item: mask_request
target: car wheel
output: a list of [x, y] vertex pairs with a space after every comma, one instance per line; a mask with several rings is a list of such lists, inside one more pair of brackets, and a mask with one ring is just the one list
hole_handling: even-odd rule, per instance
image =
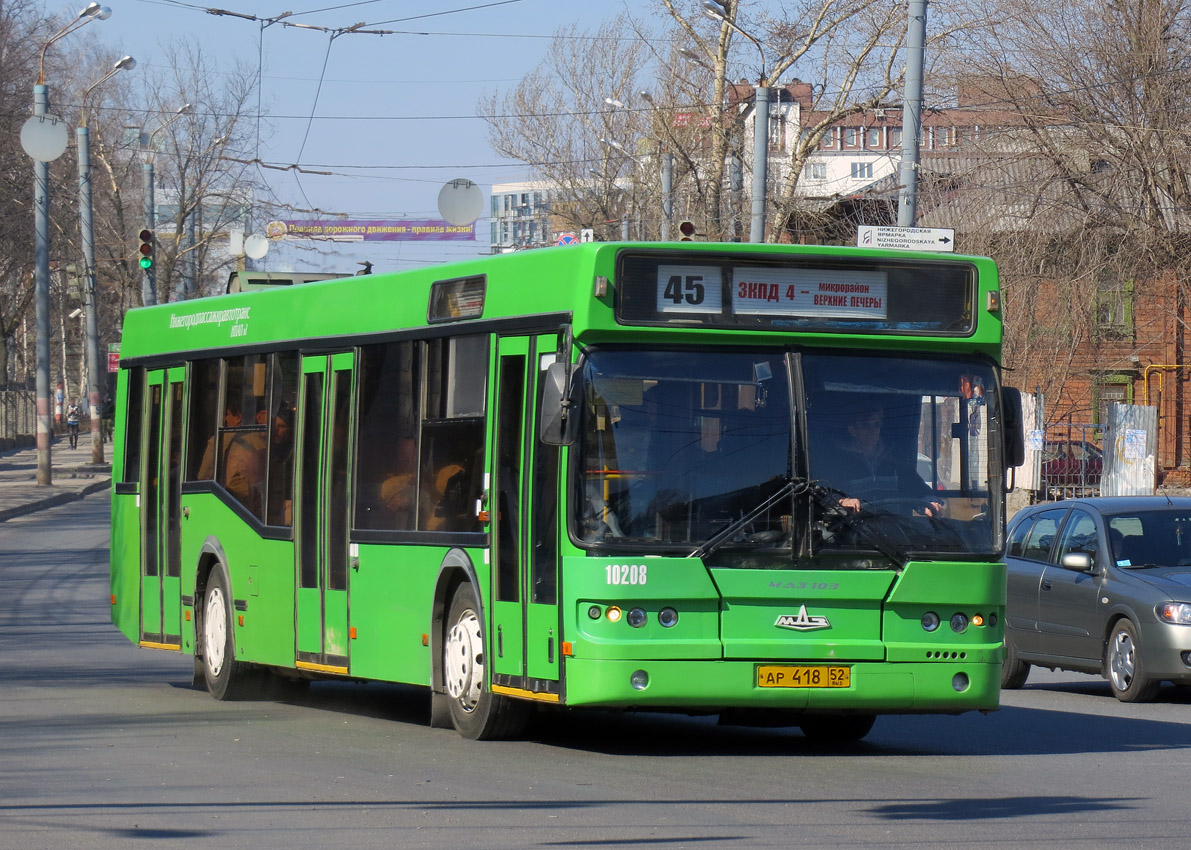
[[1121, 619], [1114, 627], [1109, 640], [1106, 656], [1106, 665], [1108, 676], [1114, 694], [1121, 702], [1143, 702], [1151, 700], [1156, 695], [1161, 681], [1145, 676], [1144, 672], [1142, 651], [1133, 625], [1128, 619]]
[[814, 715], [805, 717], [800, 721], [799, 726], [805, 737], [815, 742], [824, 743], [841, 743], [858, 741], [865, 737], [873, 728], [875, 721], [875, 715]]
[[492, 693], [486, 682], [487, 658], [479, 607], [472, 585], [463, 583], [456, 591], [450, 606], [443, 643], [443, 671], [451, 721], [458, 732], [465, 737], [477, 740], [487, 740], [511, 737], [522, 731], [528, 720], [530, 707], [525, 703]]
[[1007, 632], [1004, 639], [1005, 653], [1001, 677], [1001, 689], [1006, 690], [1013, 690], [1021, 688], [1025, 683], [1028, 677], [1031, 665], [1020, 659]]

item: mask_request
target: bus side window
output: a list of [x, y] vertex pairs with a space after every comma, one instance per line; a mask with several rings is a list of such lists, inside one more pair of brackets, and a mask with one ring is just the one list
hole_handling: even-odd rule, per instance
[[189, 433], [187, 444], [188, 453], [185, 480], [211, 480], [214, 476], [215, 448], [215, 435], [217, 423], [220, 368], [221, 361], [217, 359], [194, 360], [189, 368], [190, 390]]
[[485, 404], [488, 363], [488, 337], [481, 335], [429, 340], [425, 349], [425, 405], [421, 426], [421, 458], [418, 491], [418, 530], [480, 531], [480, 525], [472, 507], [481, 494]]
[[145, 378], [145, 371], [143, 367], [136, 367], [128, 371], [127, 400], [127, 407], [125, 411], [125, 426], [124, 430], [125, 450], [123, 473], [123, 482], [135, 484], [140, 481], [141, 445], [141, 437], [143, 420], [142, 409]]
[[419, 386], [418, 371], [420, 342], [404, 341], [366, 346], [362, 349], [358, 421], [356, 504], [354, 527], [363, 529], [414, 530], [417, 487], [417, 450]]

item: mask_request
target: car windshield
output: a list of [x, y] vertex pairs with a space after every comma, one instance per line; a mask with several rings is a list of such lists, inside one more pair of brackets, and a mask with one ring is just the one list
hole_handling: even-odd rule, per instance
[[592, 349], [584, 359], [578, 536], [584, 543], [707, 555], [726, 565], [789, 566], [791, 559], [812, 559], [824, 566], [886, 566], [916, 557], [986, 557], [999, 550], [999, 499], [990, 498], [1000, 488], [997, 420], [992, 367], [985, 362], [760, 350], [672, 351]]
[[1178, 510], [1157, 510], [1115, 515], [1107, 518], [1107, 525], [1115, 563], [1120, 567], [1131, 568], [1162, 566], [1191, 566], [1191, 513]]

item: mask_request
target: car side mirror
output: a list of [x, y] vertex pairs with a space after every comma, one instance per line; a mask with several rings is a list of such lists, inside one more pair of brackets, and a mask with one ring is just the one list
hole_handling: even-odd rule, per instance
[[1091, 554], [1087, 552], [1070, 552], [1062, 556], [1060, 564], [1064, 569], [1079, 572], [1092, 572], [1093, 568], [1093, 559]]

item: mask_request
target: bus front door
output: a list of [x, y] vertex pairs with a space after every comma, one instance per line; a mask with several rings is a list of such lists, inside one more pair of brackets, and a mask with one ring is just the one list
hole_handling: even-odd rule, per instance
[[298, 428], [296, 544], [296, 666], [303, 669], [346, 674], [349, 666], [348, 551], [351, 409], [351, 396], [354, 355], [350, 353], [302, 357]]
[[492, 578], [493, 692], [557, 702], [560, 698], [559, 681], [561, 643], [557, 591], [558, 561], [558, 448], [542, 444], [537, 436], [537, 412], [546, 366], [554, 360], [555, 335], [535, 338], [513, 337], [498, 339], [491, 482]]
[[146, 647], [181, 650], [181, 591], [180, 500], [183, 417], [184, 367], [147, 373], [146, 410], [142, 412], [146, 426], [143, 430], [142, 465], [140, 491], [142, 495], [141, 616], [140, 644]]

